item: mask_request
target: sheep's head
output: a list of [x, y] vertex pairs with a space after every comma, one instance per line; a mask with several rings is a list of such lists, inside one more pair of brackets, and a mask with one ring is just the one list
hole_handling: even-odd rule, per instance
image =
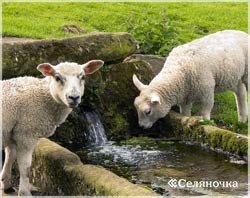
[[54, 66], [48, 63], [39, 64], [37, 68], [44, 76], [49, 76], [50, 80], [50, 92], [52, 96], [57, 102], [65, 105], [71, 108], [75, 107], [79, 104], [84, 93], [84, 87], [85, 79], [86, 75], [92, 74], [96, 71], [102, 66], [103, 66], [104, 62], [100, 60], [93, 60], [81, 65], [75, 63], [71, 63], [67, 62], [58, 64], [59, 65]]
[[137, 110], [138, 116], [138, 121], [140, 126], [144, 128], [150, 128], [157, 120], [166, 116], [170, 109], [170, 107], [167, 107], [166, 103], [161, 99], [160, 95], [153, 90], [147, 85], [145, 85], [141, 82], [139, 80], [136, 76], [137, 75], [133, 75], [133, 82], [140, 92], [139, 96], [135, 98], [134, 104]]

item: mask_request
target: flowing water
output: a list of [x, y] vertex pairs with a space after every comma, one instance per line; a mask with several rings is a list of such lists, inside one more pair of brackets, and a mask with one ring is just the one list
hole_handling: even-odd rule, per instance
[[107, 138], [105, 132], [104, 127], [100, 120], [98, 112], [94, 111], [90, 112], [85, 112], [84, 115], [86, 120], [87, 128], [86, 138], [88, 142], [88, 145], [95, 146], [95, 145], [98, 146], [103, 145], [107, 143]]
[[[85, 117], [90, 120], [89, 130], [91, 146], [76, 152], [84, 162], [101, 165], [121, 176], [122, 176], [134, 183], [146, 185], [162, 195], [171, 195], [169, 196], [186, 195], [247, 195], [247, 165], [240, 160], [236, 159], [196, 146], [173, 141], [158, 140], [147, 138], [135, 138], [119, 143], [107, 141], [103, 127], [100, 121], [98, 121], [98, 113], [92, 113]], [[213, 187], [209, 183], [207, 187], [201, 184], [200, 186], [183, 186], [185, 185], [171, 187], [172, 183], [176, 184], [176, 181], [189, 181], [193, 183], [202, 181], [215, 182]], [[217, 181], [225, 184], [217, 186]], [[174, 182], [169, 183], [170, 180]], [[227, 182], [227, 187], [225, 182]]]

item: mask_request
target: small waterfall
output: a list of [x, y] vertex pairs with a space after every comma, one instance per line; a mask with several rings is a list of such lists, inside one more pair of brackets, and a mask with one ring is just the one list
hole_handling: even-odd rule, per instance
[[105, 132], [104, 127], [100, 120], [99, 115], [96, 111], [93, 111], [89, 112], [84, 112], [85, 117], [87, 122], [87, 128], [86, 139], [88, 140], [88, 144], [92, 146], [100, 146], [106, 144], [107, 140], [107, 138]]

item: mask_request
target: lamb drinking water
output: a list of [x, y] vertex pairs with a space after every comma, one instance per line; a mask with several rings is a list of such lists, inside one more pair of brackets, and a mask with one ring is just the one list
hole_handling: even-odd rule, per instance
[[237, 102], [238, 118], [240, 122], [247, 122], [247, 98], [246, 94], [248, 74], [248, 34], [240, 31], [228, 30], [224, 31], [218, 32], [193, 41], [184, 45], [174, 48], [167, 58], [165, 63], [160, 73], [151, 81], [149, 85], [144, 85], [134, 74], [133, 81], [136, 87], [140, 90], [140, 94], [135, 100], [134, 104], [138, 113], [139, 125], [145, 128], [150, 128], [158, 119], [166, 116], [169, 112], [172, 106], [176, 104], [180, 106], [181, 113], [186, 116], [190, 116], [192, 104], [196, 102], [200, 104], [200, 110], [199, 114], [205, 119], [210, 119], [210, 114], [214, 104], [214, 92], [221, 92], [229, 90], [234, 91]]
[[81, 65], [67, 62], [54, 66], [48, 63], [38, 65], [37, 69], [46, 77], [42, 79], [31, 77], [21, 77], [3, 81], [1, 83], [3, 94], [2, 92], [3, 118], [3, 146], [5, 149], [5, 160], [1, 175], [1, 186], [6, 192], [12, 190], [11, 185], [11, 171], [13, 163], [17, 158], [20, 175], [19, 195], [31, 195], [29, 187], [29, 170], [31, 166], [32, 156], [33, 150], [39, 138], [51, 136], [59, 125], [63, 123], [72, 110], [72, 108], [78, 105], [84, 92], [84, 88], [85, 76], [93, 73], [99, 69], [103, 64], [103, 61], [99, 60], [92, 60], [85, 64]]

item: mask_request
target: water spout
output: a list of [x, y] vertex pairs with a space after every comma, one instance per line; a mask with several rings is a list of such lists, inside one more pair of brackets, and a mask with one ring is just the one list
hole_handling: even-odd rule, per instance
[[88, 145], [93, 146], [101, 146], [105, 144], [106, 144], [107, 140], [103, 124], [101, 122], [99, 115], [96, 111], [93, 111], [89, 112], [85, 112], [84, 115], [86, 119], [87, 123], [87, 127], [86, 136], [88, 143]]

